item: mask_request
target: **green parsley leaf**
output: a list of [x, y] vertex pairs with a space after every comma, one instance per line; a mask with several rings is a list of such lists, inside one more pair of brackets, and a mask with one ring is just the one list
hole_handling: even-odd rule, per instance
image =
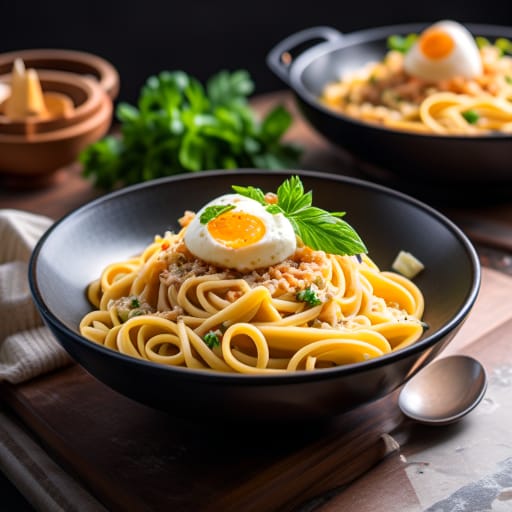
[[[291, 176], [278, 187], [277, 193], [278, 203], [266, 205], [266, 210], [273, 214], [281, 213], [285, 215], [293, 226], [295, 232], [305, 244], [315, 250], [321, 250], [332, 254], [349, 255], [367, 253], [367, 248], [357, 233], [348, 223], [341, 219], [346, 212], [328, 212], [312, 205], [312, 191], [305, 192], [302, 182], [298, 176]], [[233, 187], [238, 193], [251, 197], [255, 189], [251, 187]]]
[[133, 297], [131, 300], [130, 304], [131, 308], [136, 308], [140, 307], [140, 302], [138, 298], [137, 297]]
[[475, 38], [475, 42], [478, 48], [480, 49], [491, 45], [491, 43], [489, 39], [485, 37], [481, 36], [476, 36]]
[[236, 205], [227, 204], [229, 205], [218, 205], [208, 206], [200, 216], [200, 220], [201, 224], [206, 224], [217, 217], [226, 212], [234, 209]]
[[480, 117], [480, 115], [474, 110], [471, 109], [466, 111], [462, 112], [462, 115], [466, 121], [470, 124], [476, 124]]
[[212, 331], [208, 331], [204, 336], [203, 340], [210, 349], [212, 349], [217, 346], [220, 346], [220, 341], [218, 336], [216, 332]]
[[394, 50], [403, 53], [407, 53], [415, 43], [419, 35], [411, 33], [406, 36], [396, 35], [392, 35], [388, 37], [387, 41], [387, 45], [390, 50]]
[[299, 291], [296, 295], [297, 300], [306, 303], [311, 306], [316, 306], [322, 303], [314, 290], [308, 287], [309, 288]]
[[502, 55], [507, 54], [511, 54], [512, 56], [512, 41], [506, 38], [501, 37], [495, 40], [495, 46], [501, 51]]
[[269, 169], [296, 168], [303, 150], [299, 145], [281, 140], [291, 124], [292, 116], [281, 104], [260, 119], [249, 103], [249, 96], [254, 90], [254, 84], [247, 70], [221, 71], [209, 78], [204, 85], [192, 76], [180, 70], [162, 72], [147, 79], [140, 92], [136, 105], [121, 102], [117, 105], [115, 114], [119, 122], [120, 134], [108, 136], [86, 147], [79, 155], [84, 175], [100, 188], [109, 189], [176, 174], [214, 169], [258, 168]]

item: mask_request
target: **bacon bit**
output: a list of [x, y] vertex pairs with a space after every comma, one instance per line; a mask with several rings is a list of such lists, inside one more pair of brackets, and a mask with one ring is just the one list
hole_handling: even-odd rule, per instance
[[266, 203], [271, 204], [277, 204], [278, 200], [277, 194], [276, 194], [272, 192], [269, 192], [265, 194], [265, 199]]
[[192, 211], [188, 210], [186, 210], [183, 215], [178, 221], [180, 225], [182, 228], [187, 227], [196, 215], [196, 213]]

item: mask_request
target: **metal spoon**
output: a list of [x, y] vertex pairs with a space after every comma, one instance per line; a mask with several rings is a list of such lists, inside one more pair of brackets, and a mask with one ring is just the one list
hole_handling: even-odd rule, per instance
[[477, 406], [484, 396], [487, 386], [487, 375], [481, 363], [472, 357], [464, 355], [452, 355], [434, 361], [419, 372], [409, 381], [405, 385], [400, 392], [398, 402], [400, 408], [405, 415], [418, 422], [430, 425], [445, 425], [457, 421], [467, 414]]

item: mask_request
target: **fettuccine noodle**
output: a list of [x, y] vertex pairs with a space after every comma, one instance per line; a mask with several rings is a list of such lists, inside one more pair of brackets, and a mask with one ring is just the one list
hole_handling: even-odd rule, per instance
[[[183, 242], [185, 228], [176, 234], [170, 232], [156, 237], [138, 257], [109, 265], [88, 288], [88, 298], [97, 309], [85, 315], [80, 324], [80, 333], [91, 341], [127, 355], [161, 364], [213, 371], [252, 374], [269, 374], [301, 370], [312, 370], [364, 361], [410, 345], [419, 339], [425, 329], [421, 319], [424, 307], [423, 296], [415, 284], [398, 273], [381, 271], [368, 256], [337, 256], [299, 246], [293, 256], [274, 266], [246, 273], [217, 268], [198, 259], [188, 252]], [[307, 288], [314, 289], [319, 303], [310, 304], [297, 298], [297, 293]], [[218, 344], [205, 342], [212, 335], [219, 340]]]
[[497, 132], [512, 133], [512, 57], [504, 55], [493, 44], [479, 48], [483, 66], [483, 74], [473, 79], [458, 77], [436, 82], [427, 82], [419, 78], [408, 76], [403, 69], [403, 54], [397, 51], [389, 51], [382, 62], [371, 63], [337, 82], [328, 84], [320, 100], [332, 109], [361, 120], [382, 125], [394, 129], [443, 135], [479, 135]]

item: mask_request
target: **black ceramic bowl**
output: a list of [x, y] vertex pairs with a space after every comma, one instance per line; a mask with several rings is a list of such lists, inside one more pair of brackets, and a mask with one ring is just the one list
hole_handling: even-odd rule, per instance
[[[333, 110], [321, 103], [319, 99], [326, 85], [339, 79], [344, 73], [360, 69], [369, 62], [382, 60], [387, 50], [387, 37], [396, 34], [404, 35], [421, 32], [428, 25], [419, 23], [381, 27], [344, 34], [331, 27], [312, 27], [288, 36], [272, 48], [267, 57], [268, 67], [291, 88], [302, 113], [311, 126], [332, 143], [352, 153], [362, 162], [374, 165], [409, 181], [433, 182], [445, 186], [449, 184], [479, 185], [493, 183], [512, 183], [512, 168], [509, 161], [512, 150], [512, 134], [502, 134], [475, 136], [451, 136], [423, 134], [396, 130], [360, 121]], [[512, 27], [468, 24], [467, 27], [473, 35], [486, 37], [493, 41], [499, 37], [512, 38]]]
[[216, 417], [229, 420], [315, 420], [326, 419], [361, 404], [375, 400], [394, 390], [445, 347], [467, 316], [477, 296], [480, 280], [480, 268], [475, 250], [462, 232], [441, 214], [412, 198], [379, 185], [344, 177], [310, 172], [299, 172], [306, 190], [313, 190], [314, 204], [332, 211], [347, 211], [346, 220], [356, 228], [366, 243], [370, 255], [382, 269], [388, 269], [400, 249], [411, 252], [424, 262], [426, 268], [416, 279], [426, 298], [425, 320], [431, 326], [422, 339], [410, 347], [374, 360], [321, 371], [262, 376], [209, 373], [190, 369], [166, 367], [125, 356], [84, 339], [78, 332], [78, 325], [83, 315], [92, 309], [85, 296], [86, 287], [107, 264], [137, 254], [159, 234], [170, 228], [178, 229], [177, 219], [188, 209], [197, 209], [212, 198], [231, 191], [231, 184], [252, 185], [273, 192], [290, 173], [271, 171], [240, 170], [235, 172], [213, 171], [167, 178], [130, 187], [99, 198], [69, 214], [50, 228], [38, 243], [31, 258], [29, 275], [32, 295], [47, 324], [70, 355], [92, 375], [115, 390], [142, 403], [186, 417]]

